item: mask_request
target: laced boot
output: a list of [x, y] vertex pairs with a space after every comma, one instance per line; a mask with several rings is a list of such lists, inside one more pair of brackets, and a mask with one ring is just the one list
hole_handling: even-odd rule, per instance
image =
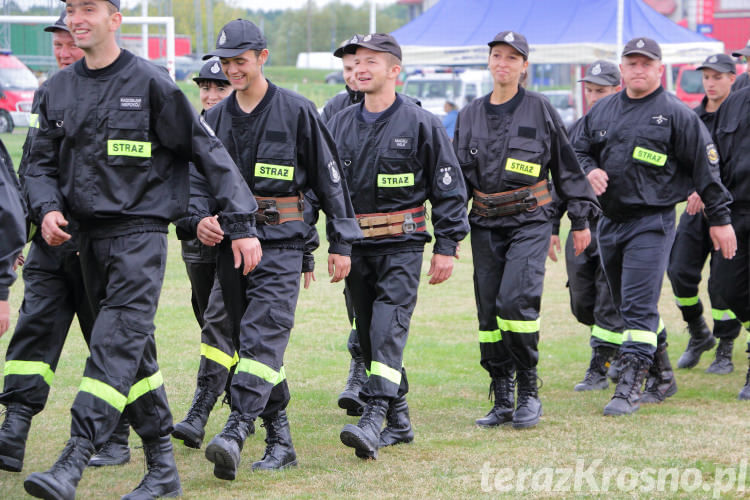
[[149, 500], [166, 497], [177, 497], [182, 495], [182, 490], [173, 452], [173, 446], [168, 435], [149, 442], [143, 442], [144, 452], [146, 460], [147, 472], [138, 486], [132, 492], [120, 498], [122, 500]]
[[715, 359], [712, 363], [706, 370], [707, 373], [717, 374], [722, 375], [731, 373], [734, 368], [732, 361], [732, 357], [734, 341], [731, 339], [721, 338], [718, 346], [716, 350]]
[[107, 441], [90, 460], [88, 465], [92, 467], [121, 465], [130, 462], [130, 450], [128, 443], [130, 428], [127, 418], [121, 415], [119, 420], [115, 428]]
[[366, 405], [362, 415], [357, 425], [347, 424], [340, 433], [340, 438], [343, 444], [350, 447], [355, 448], [355, 453], [357, 457], [365, 459], [377, 459], [381, 429], [390, 403], [385, 399], [371, 399]]
[[658, 346], [654, 356], [654, 361], [648, 371], [643, 394], [640, 401], [641, 404], [660, 403], [677, 392], [677, 386], [670, 360], [668, 356], [667, 349], [668, 344], [665, 343]]
[[13, 472], [19, 472], [22, 470], [25, 451], [25, 447], [33, 415], [32, 408], [20, 403], [9, 403], [6, 408], [4, 421], [0, 429], [0, 469]]
[[613, 396], [609, 403], [604, 407], [604, 415], [617, 416], [635, 413], [640, 407], [641, 387], [645, 378], [649, 363], [632, 353], [627, 353], [621, 356], [620, 361], [621, 370], [617, 385]]
[[290, 427], [285, 409], [281, 410], [271, 418], [263, 418], [263, 422], [262, 426], [266, 428], [266, 449], [262, 460], [252, 463], [252, 470], [277, 470], [295, 466], [297, 465], [296, 454], [291, 438]]
[[212, 410], [218, 398], [218, 394], [200, 385], [196, 389], [192, 403], [184, 420], [175, 425], [172, 434], [176, 439], [182, 440], [186, 447], [198, 449], [200, 448], [205, 435], [205, 426]]
[[575, 391], [603, 390], [608, 388], [607, 373], [613, 359], [616, 353], [616, 349], [609, 347], [596, 347], [592, 349], [592, 355], [589, 366], [583, 380], [574, 387]]
[[379, 447], [391, 446], [402, 443], [409, 443], [413, 441], [414, 437], [414, 433], [410, 422], [409, 411], [405, 395], [391, 400], [386, 415], [386, 426], [380, 434]]
[[340, 394], [338, 400], [338, 406], [346, 411], [348, 416], [361, 416], [365, 405], [365, 403], [360, 399], [359, 394], [362, 387], [367, 381], [367, 376], [364, 362], [361, 357], [352, 357], [347, 381], [344, 389]]
[[[743, 387], [738, 395], [738, 400], [750, 400], [750, 367], [749, 365], [744, 387]], [[750, 343], [748, 346], [748, 351], [750, 354]]]
[[205, 453], [206, 458], [211, 462], [215, 464], [214, 469], [214, 476], [220, 479], [234, 480], [240, 461], [240, 454], [247, 436], [254, 433], [254, 423], [252, 418], [244, 417], [237, 411], [232, 411], [225, 426], [221, 432], [213, 438], [206, 448]]
[[24, 482], [24, 488], [29, 495], [39, 498], [61, 500], [71, 500], [75, 498], [76, 489], [83, 472], [95, 450], [93, 443], [87, 439], [80, 437], [73, 437], [67, 443], [60, 456], [50, 469], [45, 472], [36, 472], [29, 475]]
[[517, 405], [512, 418], [512, 424], [514, 428], [527, 428], [535, 426], [539, 421], [542, 414], [542, 405], [538, 396], [537, 377], [537, 372], [536, 368], [524, 370], [517, 370], [517, 380], [518, 394]]
[[512, 372], [510, 375], [497, 377], [493, 377], [490, 385], [489, 394], [491, 400], [494, 393], [494, 406], [485, 417], [476, 420], [475, 424], [481, 427], [495, 427], [504, 424], [508, 424], [512, 421], [515, 403], [514, 398], [515, 385]]
[[697, 365], [703, 352], [707, 351], [713, 348], [716, 343], [716, 339], [706, 324], [702, 316], [693, 320], [688, 323], [688, 329], [690, 336], [688, 344], [685, 351], [680, 357], [677, 364], [678, 368], [692, 368]]
[[607, 378], [616, 385], [619, 379], [619, 375], [622, 369], [620, 353], [617, 349], [607, 371]]

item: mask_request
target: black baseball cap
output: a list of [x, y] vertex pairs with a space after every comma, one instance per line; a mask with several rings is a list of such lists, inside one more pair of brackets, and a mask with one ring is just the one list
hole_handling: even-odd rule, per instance
[[588, 67], [584, 77], [577, 81], [582, 82], [587, 82], [605, 86], [618, 86], [621, 82], [621, 75], [617, 65], [605, 60], [597, 60]]
[[732, 56], [737, 57], [745, 56], [750, 58], [750, 40], [749, 40], [746, 47], [732, 53]]
[[340, 45], [333, 53], [334, 56], [338, 58], [342, 58], [344, 54], [346, 46], [350, 44], [355, 44], [362, 40], [362, 38], [365, 36], [360, 34], [356, 34], [349, 38], [343, 41]]
[[655, 60], [661, 60], [662, 56], [661, 48], [657, 42], [649, 38], [643, 37], [638, 37], [630, 40], [625, 46], [622, 53], [622, 56], [627, 56], [637, 54], [643, 55]]
[[45, 32], [52, 32], [60, 30], [65, 31], [69, 33], [70, 31], [65, 22], [66, 15], [66, 11], [67, 10], [63, 9], [59, 17], [54, 24], [46, 26], [44, 29]]
[[192, 79], [199, 84], [203, 81], [212, 81], [229, 83], [228, 79], [223, 72], [219, 60], [216, 58], [211, 59], [202, 66], [198, 75]]
[[[119, 12], [120, 8], [120, 0], [104, 0], [107, 1], [116, 7]], [[67, 1], [65, 0], [60, 0], [64, 3]]]
[[529, 48], [526, 38], [522, 34], [512, 31], [502, 31], [496, 35], [492, 41], [488, 42], [490, 49], [496, 45], [501, 44], [506, 44], [512, 47], [526, 58], [528, 58]]
[[384, 33], [375, 33], [362, 36], [357, 34], [348, 41], [343, 49], [343, 53], [356, 53], [357, 47], [364, 47], [379, 52], [385, 52], [391, 54], [400, 60], [402, 59], [402, 54], [400, 46], [396, 40], [390, 34]]
[[720, 53], [708, 57], [697, 69], [700, 70], [707, 69], [711, 69], [721, 73], [731, 73], [736, 74], [736, 68], [734, 60], [730, 56]]
[[249, 50], [261, 50], [267, 48], [267, 43], [265, 38], [258, 27], [253, 23], [249, 21], [241, 19], [236, 19], [224, 25], [217, 38], [215, 50], [203, 56], [202, 60], [206, 60], [212, 57], [226, 58], [235, 57]]

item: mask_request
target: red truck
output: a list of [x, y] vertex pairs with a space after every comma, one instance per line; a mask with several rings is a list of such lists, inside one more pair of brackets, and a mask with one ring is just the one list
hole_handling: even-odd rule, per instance
[[29, 124], [31, 106], [34, 93], [38, 86], [38, 80], [27, 66], [8, 51], [0, 51], [0, 133], [9, 133], [17, 126], [28, 126]]

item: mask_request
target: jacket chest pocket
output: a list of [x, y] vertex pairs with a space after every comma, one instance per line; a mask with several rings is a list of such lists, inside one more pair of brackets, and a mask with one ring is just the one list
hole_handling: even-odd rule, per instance
[[108, 164], [118, 166], [150, 166], [152, 158], [152, 144], [149, 139], [149, 112], [145, 110], [138, 111], [118, 110], [110, 110], [107, 123], [106, 151]]
[[503, 184], [506, 189], [510, 189], [518, 187], [530, 185], [536, 183], [541, 174], [545, 150], [544, 144], [539, 140], [522, 137], [510, 137], [508, 145], [507, 154], [503, 164]]
[[253, 191], [257, 194], [261, 194], [270, 196], [295, 193], [296, 157], [294, 144], [285, 142], [260, 142], [257, 149], [256, 161], [253, 167]]
[[417, 189], [422, 183], [422, 170], [417, 168], [416, 160], [411, 150], [399, 150], [389, 149], [379, 152], [376, 160], [377, 172], [375, 180], [378, 205], [381, 210], [394, 210], [400, 208], [409, 208], [402, 205], [418, 205], [420, 200], [416, 197]]
[[668, 161], [669, 153], [669, 144], [671, 132], [670, 128], [664, 127], [652, 127], [647, 128], [635, 137], [633, 144], [632, 159], [636, 164], [651, 167], [664, 167]]

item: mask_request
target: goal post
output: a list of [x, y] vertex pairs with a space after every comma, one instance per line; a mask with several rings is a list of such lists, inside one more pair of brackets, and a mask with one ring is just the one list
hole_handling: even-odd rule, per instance
[[[174, 17], [130, 16], [123, 16], [123, 24], [134, 25], [164, 25], [166, 33], [167, 51], [166, 58], [167, 68], [172, 79], [175, 80], [175, 24]], [[0, 23], [15, 24], [43, 24], [52, 25], [58, 18], [58, 16], [36, 16], [14, 15], [0, 15]], [[148, 45], [146, 43], [146, 51]]]

